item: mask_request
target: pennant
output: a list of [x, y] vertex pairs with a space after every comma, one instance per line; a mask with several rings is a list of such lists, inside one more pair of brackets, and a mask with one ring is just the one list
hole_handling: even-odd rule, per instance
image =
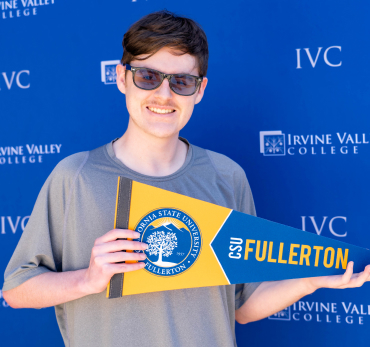
[[113, 298], [135, 294], [179, 289], [298, 278], [343, 274], [349, 261], [354, 261], [354, 272], [361, 272], [370, 262], [370, 251], [366, 249], [249, 215], [220, 206], [134, 181], [123, 177], [119, 177], [117, 191], [115, 223], [113, 227], [118, 228], [135, 230], [140, 233], [140, 241], [148, 244], [146, 264], [145, 269], [114, 275], [108, 285], [107, 298]]

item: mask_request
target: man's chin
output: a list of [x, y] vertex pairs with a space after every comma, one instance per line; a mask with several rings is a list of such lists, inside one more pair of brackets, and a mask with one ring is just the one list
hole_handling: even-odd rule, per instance
[[160, 126], [154, 126], [150, 125], [150, 126], [143, 128], [144, 132], [153, 137], [155, 137], [159, 139], [169, 139], [173, 137], [178, 137], [179, 131], [176, 127]]
[[155, 137], [161, 139], [166, 139], [174, 137], [178, 137], [179, 132], [183, 127], [186, 123], [183, 125], [176, 121], [171, 122], [165, 121], [159, 122], [161, 121], [147, 120], [143, 121], [143, 119], [136, 119], [130, 116], [130, 122], [128, 130], [133, 126], [137, 131], [142, 132], [152, 137]]

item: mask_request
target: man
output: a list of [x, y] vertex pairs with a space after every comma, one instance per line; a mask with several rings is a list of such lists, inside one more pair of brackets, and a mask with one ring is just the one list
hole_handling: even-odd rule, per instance
[[286, 307], [320, 287], [341, 288], [361, 286], [370, 277], [370, 265], [360, 274], [352, 275], [353, 264], [349, 263], [346, 273], [342, 276], [337, 276], [190, 289], [135, 295], [109, 300], [105, 296], [105, 289], [111, 277], [116, 273], [141, 270], [144, 263], [119, 263], [128, 260], [143, 260], [145, 255], [122, 250], [145, 250], [147, 245], [137, 241], [120, 240], [139, 237], [138, 233], [128, 230], [110, 230], [114, 219], [117, 177], [121, 175], [148, 184], [251, 214], [255, 214], [252, 196], [243, 170], [228, 157], [191, 145], [178, 134], [190, 119], [194, 105], [201, 101], [208, 81], [206, 77], [208, 54], [207, 40], [203, 30], [192, 20], [161, 11], [146, 16], [134, 24], [124, 36], [122, 65], [117, 65], [117, 84], [120, 91], [126, 95], [126, 104], [130, 116], [127, 130], [122, 137], [94, 150], [73, 155], [61, 161], [44, 184], [26, 228], [5, 273], [4, 298], [14, 308], [37, 308], [55, 306], [58, 323], [66, 346], [235, 346], [235, 321], [246, 323], [264, 318]]

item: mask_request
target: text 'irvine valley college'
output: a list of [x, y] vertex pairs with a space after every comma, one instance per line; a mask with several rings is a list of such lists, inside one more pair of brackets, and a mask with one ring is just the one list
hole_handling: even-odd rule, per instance
[[27, 164], [42, 163], [45, 155], [59, 154], [61, 150], [61, 144], [51, 144], [39, 145], [31, 144], [27, 144], [24, 146], [10, 146], [0, 147], [0, 165], [9, 164]]
[[361, 147], [368, 145], [370, 142], [370, 133], [346, 133], [348, 132], [329, 134], [307, 134], [303, 135], [285, 134], [279, 130], [272, 131], [260, 131], [260, 151], [264, 156], [307, 155], [357, 155], [364, 149]]
[[44, 7], [48, 5], [53, 5], [55, 2], [55, 0], [11, 0], [9, 1], [0, 1], [1, 19], [9, 19], [21, 17], [25, 17], [34, 16], [38, 14], [38, 10], [40, 7]]

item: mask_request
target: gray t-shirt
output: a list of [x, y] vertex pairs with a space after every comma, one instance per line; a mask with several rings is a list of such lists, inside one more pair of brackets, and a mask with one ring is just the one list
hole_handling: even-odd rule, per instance
[[[255, 209], [248, 181], [242, 168], [226, 156], [190, 145], [185, 162], [177, 172], [163, 177], [145, 176], [130, 169], [114, 156], [113, 141], [92, 151], [74, 154], [61, 161], [49, 176], [40, 192], [28, 223], [5, 272], [4, 291], [11, 289], [36, 276], [49, 271], [58, 272], [88, 268], [92, 248], [95, 240], [113, 228], [114, 220], [117, 179], [119, 175], [147, 184], [250, 214], [255, 216]], [[106, 346], [155, 347], [172, 346], [235, 347], [235, 310], [247, 300], [260, 283], [198, 288], [133, 295], [115, 299], [107, 299], [105, 291], [99, 294], [90, 295], [55, 307], [57, 319], [66, 346], [82, 346], [97, 347]]]

